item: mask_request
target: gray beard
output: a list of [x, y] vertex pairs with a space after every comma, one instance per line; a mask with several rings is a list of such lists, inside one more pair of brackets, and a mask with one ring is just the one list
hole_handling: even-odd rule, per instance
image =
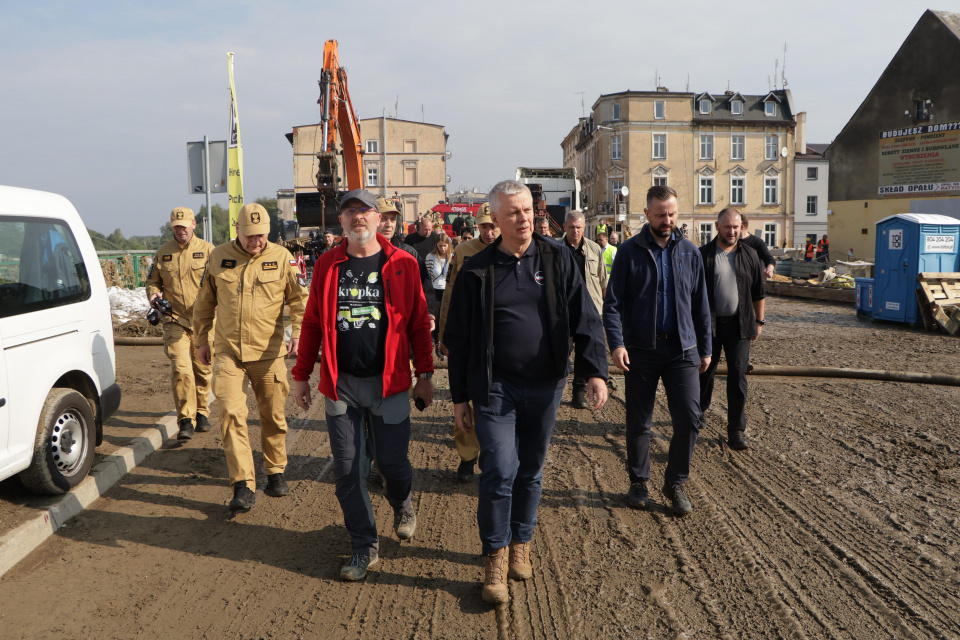
[[353, 243], [360, 245], [365, 245], [374, 238], [375, 234], [372, 230], [368, 230], [361, 232], [357, 232], [350, 229], [347, 233], [348, 240]]

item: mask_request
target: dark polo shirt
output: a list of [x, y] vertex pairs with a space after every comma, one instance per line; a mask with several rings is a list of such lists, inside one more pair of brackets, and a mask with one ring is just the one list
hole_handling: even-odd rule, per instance
[[536, 243], [532, 242], [520, 259], [499, 250], [494, 250], [494, 342], [493, 370], [495, 375], [515, 380], [521, 383], [555, 381], [555, 377], [547, 373], [554, 369], [548, 335], [544, 328], [547, 322], [546, 297], [544, 293], [545, 280]]

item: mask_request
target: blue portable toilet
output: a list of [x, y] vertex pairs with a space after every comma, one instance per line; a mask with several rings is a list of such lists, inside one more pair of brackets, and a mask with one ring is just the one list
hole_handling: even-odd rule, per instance
[[915, 290], [919, 288], [917, 274], [923, 272], [958, 272], [958, 250], [960, 246], [960, 220], [943, 215], [914, 213], [905, 213], [890, 216], [876, 223], [876, 246], [875, 253], [873, 318], [883, 320], [914, 324], [918, 322], [918, 307]]

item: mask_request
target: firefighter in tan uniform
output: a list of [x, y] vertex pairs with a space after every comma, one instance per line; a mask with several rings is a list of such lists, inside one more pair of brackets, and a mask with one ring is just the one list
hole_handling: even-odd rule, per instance
[[[438, 335], [441, 342], [441, 347], [446, 356], [446, 349], [442, 347], [442, 343], [451, 296], [458, 273], [466, 260], [484, 249], [499, 236], [499, 229], [492, 220], [489, 211], [489, 204], [484, 203], [477, 212], [476, 223], [478, 236], [474, 239], [457, 246], [448, 269], [447, 282], [442, 299], [438, 327]], [[475, 474], [474, 469], [478, 459], [480, 448], [475, 431], [465, 432], [459, 429], [454, 429], [455, 444], [461, 460], [457, 472], [458, 481], [462, 483], [472, 482]]]
[[146, 285], [148, 299], [153, 307], [161, 297], [170, 303], [174, 315], [163, 316], [163, 337], [165, 353], [171, 362], [173, 395], [175, 400], [179, 428], [178, 439], [185, 440], [192, 438], [195, 432], [210, 431], [208, 400], [212, 368], [198, 360], [192, 325], [193, 311], [207, 260], [213, 248], [212, 244], [195, 236], [196, 221], [194, 213], [190, 208], [178, 207], [171, 212], [170, 221], [175, 238], [161, 246], [157, 251]]
[[[229, 505], [231, 512], [247, 512], [255, 503], [255, 472], [247, 425], [247, 401], [243, 386], [244, 374], [248, 376], [259, 407], [263, 464], [268, 479], [263, 493], [276, 497], [288, 494], [289, 490], [283, 478], [286, 461], [285, 438], [287, 430], [284, 407], [290, 386], [283, 356], [296, 356], [304, 308], [303, 281], [289, 250], [267, 241], [269, 222], [266, 210], [260, 204], [247, 204], [241, 209], [237, 223], [237, 240], [216, 247], [211, 254], [194, 311], [194, 327], [201, 361], [210, 362], [209, 332], [216, 312], [217, 325], [215, 334], [214, 393], [220, 410], [223, 445], [234, 495]], [[289, 345], [284, 344], [283, 307], [289, 304], [292, 329]]]

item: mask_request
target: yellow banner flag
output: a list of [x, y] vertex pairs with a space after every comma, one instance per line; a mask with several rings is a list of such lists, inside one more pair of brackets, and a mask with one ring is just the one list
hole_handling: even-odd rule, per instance
[[236, 224], [240, 210], [244, 206], [242, 171], [242, 151], [233, 69], [233, 55], [231, 51], [228, 55], [229, 84], [230, 98], [230, 134], [228, 146], [228, 184], [229, 206], [229, 231], [231, 240], [236, 238]]

